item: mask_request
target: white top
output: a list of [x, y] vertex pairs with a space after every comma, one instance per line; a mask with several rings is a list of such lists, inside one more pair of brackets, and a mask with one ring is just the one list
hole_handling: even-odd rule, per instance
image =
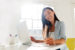
[[55, 39], [54, 34], [54, 32], [49, 32], [49, 37]]

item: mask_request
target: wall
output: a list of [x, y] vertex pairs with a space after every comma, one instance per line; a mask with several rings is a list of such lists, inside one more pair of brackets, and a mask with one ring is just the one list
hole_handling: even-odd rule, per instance
[[15, 0], [0, 0], [0, 43], [5, 43], [9, 34], [13, 34], [16, 33], [16, 25], [19, 19], [20, 15], [20, 7], [18, 6], [20, 6], [18, 2]]

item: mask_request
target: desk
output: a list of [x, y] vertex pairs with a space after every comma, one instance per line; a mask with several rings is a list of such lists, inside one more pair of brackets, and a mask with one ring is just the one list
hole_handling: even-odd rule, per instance
[[55, 50], [60, 48], [64, 46], [66, 44], [59, 45], [49, 46], [43, 43], [32, 43], [32, 45], [26, 50]]

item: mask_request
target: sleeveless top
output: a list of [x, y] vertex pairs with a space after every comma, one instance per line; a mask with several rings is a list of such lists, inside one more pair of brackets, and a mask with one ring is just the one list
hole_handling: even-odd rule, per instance
[[49, 37], [55, 39], [54, 32], [49, 32]]

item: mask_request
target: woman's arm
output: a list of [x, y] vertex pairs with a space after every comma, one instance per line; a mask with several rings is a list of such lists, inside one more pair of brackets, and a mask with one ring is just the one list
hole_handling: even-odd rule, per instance
[[[43, 29], [42, 34], [44, 39], [46, 39], [46, 34], [48, 27], [49, 26], [45, 25], [45, 29]], [[42, 43], [46, 41], [44, 40], [37, 40], [33, 37], [31, 37], [31, 39], [32, 41], [38, 43]]]
[[34, 42], [39, 43], [43, 43], [45, 41], [43, 40], [37, 40]]
[[57, 39], [59, 40], [55, 40], [55, 43], [56, 45], [65, 43], [66, 41], [63, 39]]
[[31, 41], [38, 43], [43, 43], [45, 41], [43, 40], [37, 40], [33, 37], [31, 37]]
[[31, 41], [38, 43], [44, 43], [45, 41], [46, 44], [53, 45], [57, 45], [65, 43], [65, 41], [62, 37], [62, 39], [54, 40], [52, 38], [48, 38], [44, 40], [37, 40], [33, 37], [31, 37]]
[[45, 41], [46, 44], [53, 45], [57, 45], [65, 43], [65, 41], [62, 37], [62, 39], [54, 40], [51, 38], [47, 38]]
[[60, 24], [60, 32], [59, 30], [60, 34], [59, 35], [60, 39], [56, 40], [55, 41], [56, 44], [62, 44], [66, 42], [66, 38], [65, 31], [65, 26], [64, 22], [61, 21]]

